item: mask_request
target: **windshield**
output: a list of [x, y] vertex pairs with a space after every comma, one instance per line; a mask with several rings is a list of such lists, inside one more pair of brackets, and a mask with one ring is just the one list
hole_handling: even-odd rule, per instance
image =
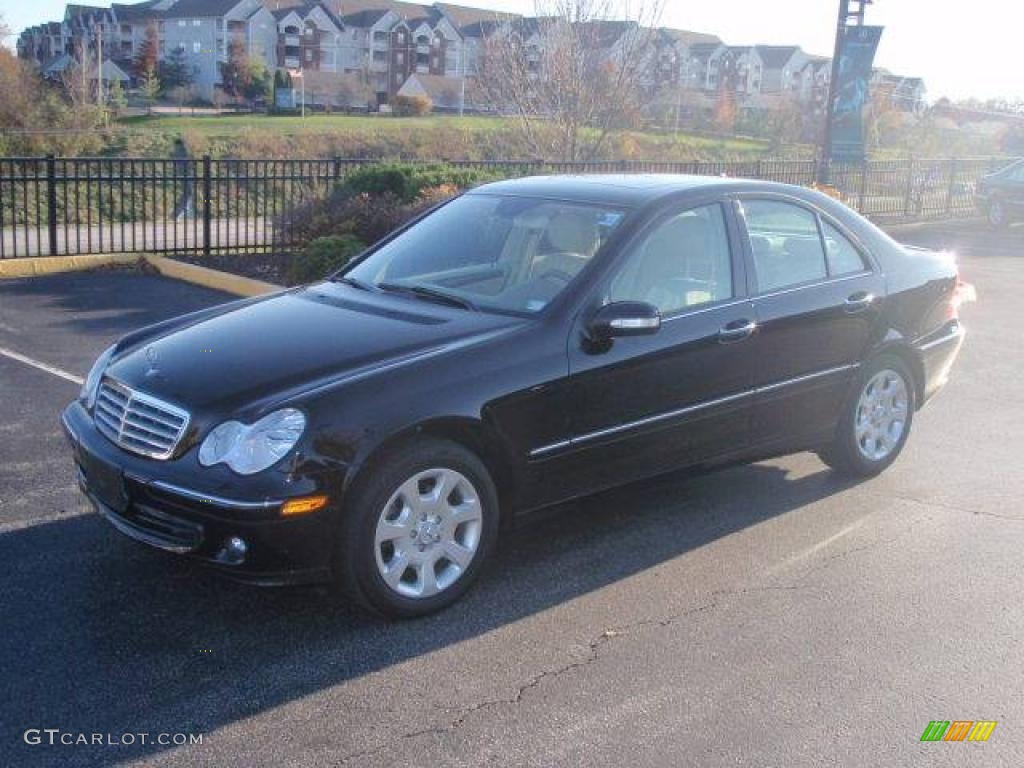
[[389, 242], [343, 275], [343, 279], [428, 300], [443, 300], [469, 308], [510, 312], [535, 313], [544, 309], [579, 274], [625, 216], [621, 210], [559, 201], [472, 193], [452, 201]]

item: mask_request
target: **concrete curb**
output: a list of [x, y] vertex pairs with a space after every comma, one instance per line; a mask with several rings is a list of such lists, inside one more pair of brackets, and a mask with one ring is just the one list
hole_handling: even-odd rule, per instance
[[102, 254], [98, 255], [52, 256], [0, 260], [0, 278], [23, 278], [72, 271], [87, 270], [110, 265], [129, 265], [144, 261], [164, 276], [198, 285], [207, 288], [245, 297], [258, 296], [285, 290], [283, 286], [228, 273], [155, 255], [117, 254]]
[[212, 289], [245, 297], [258, 296], [285, 290], [283, 286], [228, 273], [159, 256], [147, 255], [143, 258], [162, 275]]
[[102, 254], [98, 255], [50, 256], [0, 260], [0, 278], [22, 278], [62, 272], [85, 270], [115, 264], [120, 265], [137, 263], [143, 257], [133, 254]]

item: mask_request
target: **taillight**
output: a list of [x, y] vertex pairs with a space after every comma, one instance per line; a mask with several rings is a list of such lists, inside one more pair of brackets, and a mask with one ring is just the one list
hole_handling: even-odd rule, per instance
[[960, 307], [965, 303], [977, 301], [977, 294], [974, 285], [967, 282], [958, 276], [956, 284], [950, 298], [949, 304], [948, 319], [958, 319]]

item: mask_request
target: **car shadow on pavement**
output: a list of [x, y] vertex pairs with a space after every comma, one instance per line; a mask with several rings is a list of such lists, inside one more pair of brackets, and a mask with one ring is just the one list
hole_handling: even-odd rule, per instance
[[[499, 628], [691, 552], [711, 542], [842, 491], [847, 485], [826, 469], [796, 477], [774, 464], [756, 464], [696, 477], [680, 473], [605, 493], [552, 512], [528, 517], [504, 538], [494, 565], [465, 599], [440, 615], [406, 623], [388, 623], [353, 611], [319, 589], [263, 590], [233, 583], [195, 566], [123, 539], [93, 513], [8, 531], [0, 536], [0, 558], [6, 573], [2, 587], [4, 622], [0, 651], [8, 667], [0, 714], [5, 730], [0, 756], [3, 764], [106, 764], [144, 757], [166, 748], [154, 744], [112, 747], [25, 746], [22, 733], [28, 728], [56, 728], [77, 733], [208, 732], [283, 704]], [[3, 752], [13, 744], [21, 757], [4, 759]]]

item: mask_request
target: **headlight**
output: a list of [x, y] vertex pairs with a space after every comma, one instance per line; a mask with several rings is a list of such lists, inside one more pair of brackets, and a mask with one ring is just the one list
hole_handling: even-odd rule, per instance
[[201, 445], [198, 458], [201, 465], [209, 467], [223, 462], [237, 474], [250, 475], [268, 468], [286, 455], [296, 444], [304, 431], [306, 420], [302, 411], [286, 408], [272, 413], [249, 425], [236, 421], [226, 421], [210, 432]]
[[91, 410], [95, 404], [96, 399], [100, 382], [114, 352], [116, 344], [104, 351], [99, 357], [91, 368], [80, 392], [79, 397], [87, 410]]

